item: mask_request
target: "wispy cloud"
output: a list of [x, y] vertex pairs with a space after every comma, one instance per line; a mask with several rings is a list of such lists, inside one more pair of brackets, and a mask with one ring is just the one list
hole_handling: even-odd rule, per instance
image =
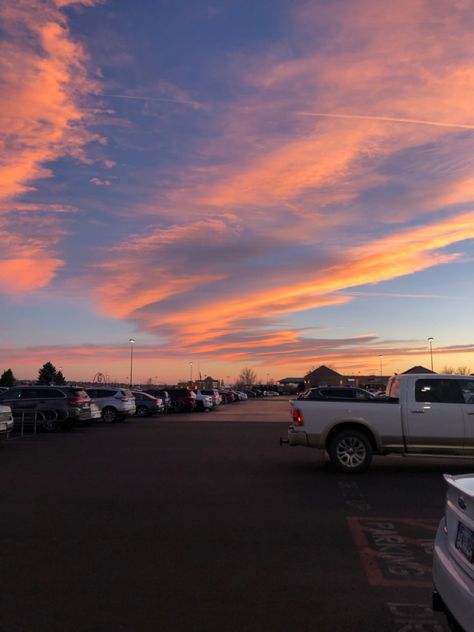
[[[84, 145], [101, 138], [86, 127], [87, 111], [81, 108], [79, 96], [96, 85], [87, 77], [86, 66], [87, 57], [81, 45], [74, 41], [69, 31], [65, 17], [57, 8], [75, 4], [94, 4], [90, 2], [75, 3], [64, 0], [41, 2], [34, 0], [20, 3], [6, 0], [2, 8], [4, 37], [0, 46], [1, 91], [0, 150], [2, 157], [0, 168], [0, 212], [10, 219], [3, 226], [5, 238], [1, 271], [3, 289], [9, 292], [22, 292], [47, 285], [54, 277], [56, 272], [63, 264], [61, 255], [52, 248], [58, 241], [58, 233], [64, 234], [64, 229], [48, 215], [71, 210], [71, 204], [16, 202], [19, 195], [35, 190], [35, 182], [53, 175], [50, 165], [52, 161], [65, 156], [84, 159]], [[18, 212], [41, 212], [41, 224], [50, 230], [41, 230], [37, 237], [29, 236], [22, 229], [23, 239], [19, 240], [12, 234], [8, 234], [8, 226], [18, 224]], [[39, 219], [33, 224], [39, 229]]]

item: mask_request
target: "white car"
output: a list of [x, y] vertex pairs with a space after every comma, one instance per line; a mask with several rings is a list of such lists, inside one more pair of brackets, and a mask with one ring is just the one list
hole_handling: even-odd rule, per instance
[[433, 564], [433, 581], [434, 585], [433, 600], [433, 608], [444, 612], [451, 622], [467, 632], [472, 632], [474, 628], [474, 474], [464, 474], [455, 476], [444, 475], [447, 487], [445, 515], [440, 524], [435, 538]]
[[0, 405], [0, 438], [6, 438], [13, 428], [14, 422], [10, 406]]
[[101, 411], [102, 420], [107, 423], [122, 421], [125, 417], [135, 415], [136, 411], [136, 406], [135, 399], [131, 391], [125, 388], [119, 388], [112, 386], [105, 386], [103, 387], [91, 387], [86, 389], [88, 394]]
[[214, 406], [219, 406], [222, 402], [222, 398], [218, 390], [216, 389], [201, 389], [200, 392], [212, 398]]
[[213, 409], [214, 405], [212, 396], [204, 394], [202, 390], [197, 389], [194, 391], [196, 400], [196, 410], [204, 411], [207, 412]]

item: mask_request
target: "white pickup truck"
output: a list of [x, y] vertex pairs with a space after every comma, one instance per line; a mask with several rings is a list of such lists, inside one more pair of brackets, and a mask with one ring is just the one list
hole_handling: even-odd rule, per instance
[[426, 455], [474, 457], [474, 376], [467, 376], [432, 374], [404, 374], [390, 377], [384, 399], [321, 400], [299, 399], [290, 401], [290, 407], [292, 422], [288, 430], [288, 443], [292, 446], [304, 446], [326, 450], [331, 460], [339, 470], [352, 473], [365, 471], [369, 466], [374, 454], [386, 455], [392, 453], [408, 455]]

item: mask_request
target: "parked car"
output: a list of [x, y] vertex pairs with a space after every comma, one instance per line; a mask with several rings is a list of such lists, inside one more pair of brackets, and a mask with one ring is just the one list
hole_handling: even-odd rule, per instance
[[212, 396], [204, 394], [199, 388], [195, 391], [196, 399], [196, 410], [208, 412], [213, 409], [214, 405]]
[[226, 390], [225, 391], [221, 391], [221, 396], [223, 404], [227, 404], [232, 403], [235, 399], [234, 395], [230, 392], [230, 391]]
[[174, 388], [168, 390], [169, 395], [171, 399], [171, 409], [175, 412], [190, 412], [196, 409], [196, 394], [191, 390], [187, 388]]
[[22, 423], [32, 424], [36, 421], [41, 429], [48, 431], [53, 431], [59, 427], [71, 428], [75, 422], [91, 420], [91, 401], [89, 396], [81, 386], [59, 386], [35, 385], [33, 386], [17, 386], [0, 393], [0, 403], [11, 407], [16, 426]]
[[101, 410], [102, 420], [107, 423], [121, 421], [127, 417], [135, 414], [136, 410], [135, 399], [130, 389], [105, 386], [103, 387], [92, 387], [86, 389], [88, 394], [94, 401]]
[[171, 399], [168, 391], [161, 389], [147, 388], [145, 392], [153, 396], [162, 400], [164, 407], [164, 411], [167, 412], [171, 409]]
[[213, 406], [218, 406], [222, 403], [222, 399], [221, 395], [217, 389], [201, 389], [201, 393], [202, 393], [211, 397], [213, 402]]
[[458, 476], [444, 475], [447, 486], [445, 514], [439, 525], [434, 543], [433, 566], [433, 610], [444, 611], [452, 625], [468, 632], [474, 630], [474, 474], [463, 474]]
[[14, 422], [11, 407], [6, 405], [0, 405], [0, 439], [6, 439], [13, 428]]
[[132, 393], [135, 399], [136, 409], [136, 415], [140, 417], [150, 416], [154, 414], [159, 414], [164, 413], [164, 408], [163, 399], [155, 397], [145, 392], [133, 390]]

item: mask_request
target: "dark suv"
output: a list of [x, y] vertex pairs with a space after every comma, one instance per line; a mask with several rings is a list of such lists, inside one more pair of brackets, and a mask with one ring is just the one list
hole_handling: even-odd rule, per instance
[[36, 385], [33, 386], [19, 386], [10, 388], [0, 394], [0, 403], [5, 404], [11, 407], [16, 426], [22, 423], [32, 423], [37, 421], [39, 427], [46, 431], [53, 431], [58, 427], [71, 427], [75, 422], [91, 420], [91, 399], [81, 386], [58, 386]]
[[146, 388], [145, 392], [154, 397], [162, 399], [164, 406], [164, 411], [167, 412], [171, 409], [171, 399], [167, 390], [151, 388]]
[[175, 389], [168, 389], [168, 393], [171, 399], [171, 410], [178, 412], [189, 412], [195, 410], [196, 406], [196, 397], [195, 393], [191, 390], [187, 388], [177, 388]]

